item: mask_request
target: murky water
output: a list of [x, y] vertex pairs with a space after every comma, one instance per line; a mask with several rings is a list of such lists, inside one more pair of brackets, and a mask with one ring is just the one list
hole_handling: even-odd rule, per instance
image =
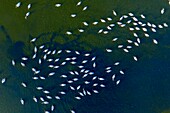
[[[64, 59], [73, 56], [77, 58], [76, 63], [79, 64], [85, 59], [83, 56], [86, 52], [91, 53], [89, 57], [87, 57], [88, 63], [84, 67], [94, 72], [97, 76], [105, 78], [105, 82], [99, 81], [95, 81], [107, 86], [104, 88], [96, 88], [100, 93], [86, 96], [77, 101], [74, 97], [74, 93], [67, 89], [62, 88], [67, 94], [60, 100], [53, 99], [49, 102], [55, 105], [55, 110], [51, 113], [69, 113], [70, 109], [74, 109], [76, 113], [169, 113], [170, 105], [170, 87], [169, 83], [170, 79], [170, 59], [169, 61], [170, 53], [170, 39], [169, 27], [165, 27], [164, 29], [157, 29], [156, 34], [149, 30], [150, 37], [148, 38], [144, 37], [141, 31], [138, 31], [141, 41], [141, 45], [137, 47], [133, 45], [133, 49], [128, 53], [124, 52], [116, 47], [120, 44], [128, 45], [126, 41], [128, 39], [134, 40], [133, 34], [125, 27], [120, 28], [117, 24], [108, 34], [99, 34], [98, 31], [103, 28], [105, 32], [107, 26], [110, 24], [116, 24], [122, 15], [127, 15], [130, 11], [143, 23], [148, 22], [156, 24], [161, 24], [165, 22], [169, 25], [170, 21], [170, 7], [167, 0], [129, 0], [125, 1], [121, 0], [92, 0], [82, 0], [82, 5], [76, 6], [79, 1], [77, 0], [62, 0], [58, 1], [36, 0], [22, 1], [21, 7], [15, 9], [15, 5], [20, 1], [14, 0], [1, 0], [0, 9], [0, 79], [5, 78], [7, 79], [5, 83], [0, 85], [0, 113], [44, 113], [45, 110], [50, 110], [50, 105], [43, 105], [39, 102], [35, 103], [32, 98], [33, 96], [45, 98], [43, 93], [36, 90], [37, 85], [43, 86], [52, 92], [49, 94], [54, 97], [60, 89], [59, 84], [66, 81], [60, 78], [48, 78], [48, 80], [32, 80], [33, 73], [31, 70], [32, 67], [38, 67], [42, 71], [42, 75], [46, 75], [52, 70], [48, 68], [48, 62], [42, 65], [37, 64], [38, 58], [44, 55], [44, 54], [38, 51], [37, 59], [32, 59], [34, 46], [40, 47], [43, 43], [48, 48], [52, 50], [76, 50], [81, 51], [81, 55], [62, 53], [58, 56], [50, 56], [50, 58], [60, 58], [62, 63]], [[68, 64], [56, 72], [56, 76], [69, 73], [65, 71], [74, 70], [80, 71], [78, 67]], [[117, 67], [112, 67], [111, 75], [104, 73], [105, 67], [113, 65], [116, 61], [120, 61], [120, 65]], [[21, 59], [23, 56], [28, 56], [31, 60], [25, 62], [27, 67], [20, 66]], [[115, 72], [118, 76], [116, 80], [120, 79], [122, 81], [117, 85], [112, 81], [111, 77]], [[90, 59], [96, 55], [96, 68]], [[100, 22], [100, 19], [106, 20], [107, 17], [112, 18], [112, 21]], [[36, 43], [30, 43], [30, 40], [36, 37], [37, 39]], [[16, 66], [12, 66], [11, 62], [14, 58], [16, 62]], [[25, 104], [21, 106], [20, 99], [24, 98]], [[27, 6], [30, 2], [33, 6], [27, 11]], [[29, 10], [30, 15], [26, 20], [24, 17]], [[106, 48], [112, 48], [112, 53], [106, 52]], [[25, 88], [20, 84], [24, 81], [28, 86]], [[61, 7], [55, 7], [55, 3], [62, 3]], [[165, 12], [162, 16], [160, 13], [162, 8], [165, 8]], [[91, 91], [90, 86], [81, 85], [85, 88]], [[115, 10], [118, 16], [113, 16], [112, 10]], [[121, 69], [126, 73], [122, 76], [119, 72]], [[133, 55], [137, 56], [138, 60], [136, 63], [134, 60]], [[141, 13], [145, 15], [146, 19], [140, 18]], [[118, 41], [114, 42], [111, 40], [116, 37], [118, 37]], [[153, 39], [157, 40], [159, 44], [153, 44]], [[72, 35], [66, 35], [67, 30], [68, 31], [72, 32]], [[76, 14], [75, 18], [70, 17], [71, 14]], [[88, 22], [88, 27], [81, 22]], [[99, 22], [96, 26], [91, 23], [96, 22]], [[82, 83], [84, 79], [80, 79], [78, 83]], [[81, 10], [87, 6], [87, 10], [83, 11]], [[78, 30], [84, 29], [83, 34]], [[88, 81], [91, 83], [94, 85], [93, 81]], [[90, 78], [86, 80], [91, 80]]]

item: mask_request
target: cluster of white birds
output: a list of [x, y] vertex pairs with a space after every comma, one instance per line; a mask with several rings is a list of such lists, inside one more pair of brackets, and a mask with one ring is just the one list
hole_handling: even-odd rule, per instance
[[[29, 18], [27, 17], [30, 16], [31, 11], [30, 13], [29, 9], [30, 10], [32, 6], [32, 4], [28, 4], [27, 7], [28, 11], [25, 15], [25, 19]], [[17, 8], [21, 7], [22, 3], [23, 2], [19, 2], [17, 3], [16, 3], [15, 7]]]
[[[25, 19], [29, 19], [28, 18], [30, 15], [31, 14], [30, 9], [32, 6], [32, 5], [30, 2], [27, 6], [28, 11], [25, 15]], [[23, 2], [20, 1], [16, 3], [15, 8], [18, 8], [22, 6]], [[64, 4], [60, 3], [56, 3], [54, 6], [58, 8], [62, 6]], [[78, 1], [80, 2], [76, 3], [76, 7], [80, 7], [82, 5], [82, 1]], [[83, 6], [82, 11], [84, 11], [88, 9], [88, 6]], [[78, 15], [74, 13], [70, 15], [72, 16], [71, 17], [73, 18], [77, 16]]]
[[[105, 81], [105, 77], [104, 76], [96, 75], [94, 70], [96, 70], [97, 66], [96, 60], [97, 58], [96, 56], [92, 56], [90, 52], [84, 52], [86, 53], [76, 50], [68, 50], [70, 49], [64, 50], [60, 49], [60, 50], [48, 48], [46, 45], [41, 45], [39, 46], [34, 46], [32, 56], [27, 56], [22, 57], [20, 62], [15, 61], [17, 60], [12, 60], [12, 65], [15, 66], [18, 64], [25, 68], [29, 62], [37, 62], [36, 65], [38, 66], [33, 65], [31, 69], [33, 73], [32, 80], [36, 81], [39, 80], [43, 82], [45, 80], [49, 81], [48, 80], [52, 77], [58, 79], [60, 83], [54, 87], [59, 87], [59, 89], [58, 94], [53, 95], [53, 93], [49, 90], [44, 88], [44, 86], [36, 86], [37, 91], [42, 91], [43, 94], [45, 94], [40, 97], [38, 96], [33, 96], [33, 101], [37, 103], [48, 105], [52, 104], [51, 105], [51, 111], [47, 112], [51, 112], [55, 110], [54, 107], [55, 105], [50, 103], [50, 100], [54, 98], [54, 99], [61, 100], [62, 97], [67, 94], [66, 90], [70, 90], [75, 95], [74, 98], [78, 100], [79, 100], [85, 96], [90, 95], [94, 93], [99, 93], [98, 89], [106, 87], [104, 81]], [[70, 70], [68, 69], [63, 71], [63, 72], [64, 73], [59, 75], [58, 71], [63, 70], [66, 66], [70, 65], [76, 69], [74, 70]], [[28, 86], [25, 81], [20, 84], [25, 88]], [[36, 43], [37, 39], [33, 37], [33, 39], [29, 41], [32, 43]], [[20, 101], [23, 106], [25, 102], [23, 98], [21, 98]], [[45, 66], [48, 69], [40, 69], [40, 68]], [[44, 73], [44, 70], [49, 70], [48, 72]], [[42, 96], [45, 96], [45, 98], [43, 97]], [[73, 112], [73, 110], [70, 111]], [[54, 96], [49, 96], [52, 95]]]
[[[115, 67], [119, 67], [120, 61], [115, 62], [105, 66], [102, 71], [99, 64], [106, 62], [98, 62], [101, 56], [94, 55], [94, 53], [90, 52], [85, 52], [85, 50], [63, 49], [49, 47], [47, 44], [35, 45], [39, 38], [34, 38], [29, 41], [34, 45], [32, 52], [32, 56], [23, 56], [20, 61], [12, 60], [11, 63], [14, 67], [19, 65], [25, 68], [31, 68], [32, 72], [31, 82], [37, 82], [37, 81], [41, 82], [48, 81], [49, 84], [51, 84], [51, 79], [56, 80], [57, 84], [50, 86], [55, 88], [52, 90], [47, 88], [45, 84], [43, 85], [37, 85], [35, 88], [38, 94], [42, 95], [35, 95], [31, 98], [34, 102], [42, 105], [47, 105], [51, 107], [44, 111], [44, 113], [48, 113], [55, 112], [56, 108], [55, 102], [51, 102], [51, 100], [56, 100], [56, 102], [61, 102], [62, 98], [64, 98], [70, 91], [74, 95], [73, 99], [80, 100], [86, 96], [90, 96], [90, 95], [99, 93], [101, 89], [107, 87], [106, 79], [110, 78], [109, 79], [115, 83], [115, 85], [120, 84], [120, 76], [125, 76], [125, 70], [119, 68], [118, 72], [114, 72]], [[128, 14], [120, 16], [115, 10], [112, 10], [112, 16], [107, 17], [96, 20], [92, 22], [84, 21], [81, 24], [86, 28], [78, 28], [79, 33], [84, 33], [87, 28], [91, 27], [97, 27], [95, 30], [96, 35], [104, 36], [109, 34], [113, 32], [115, 27], [122, 28], [122, 29], [127, 28], [128, 32], [129, 30], [132, 38], [126, 40], [126, 43], [119, 43], [119, 37], [112, 37], [111, 42], [118, 44], [117, 48], [126, 53], [130, 53], [131, 49], [135, 47], [139, 47], [141, 45], [143, 38], [150, 39], [152, 33], [156, 33], [158, 29], [161, 29], [169, 26], [167, 23], [158, 24], [158, 25], [145, 20], [146, 18], [144, 14], [138, 16], [133, 13], [129, 12]], [[109, 54], [114, 53], [115, 48], [111, 47], [107, 47], [109, 48], [104, 48], [104, 54]], [[88, 6], [83, 6], [82, 1], [80, 1], [75, 4], [76, 7], [82, 7], [82, 11], [88, 10]], [[28, 11], [25, 16], [26, 20], [30, 14], [30, 9], [32, 6], [32, 4], [28, 4], [27, 7]], [[29, 82], [21, 82], [21, 87], [25, 88], [29, 87]], [[68, 30], [64, 33], [69, 36], [74, 34], [74, 32], [70, 32], [73, 30]], [[25, 106], [25, 98], [20, 98], [20, 103]], [[19, 1], [16, 5], [16, 8], [20, 8], [23, 3]], [[138, 61], [138, 55], [133, 55], [132, 57], [134, 61]], [[60, 3], [56, 3], [54, 6], [58, 8], [64, 5]], [[70, 16], [72, 18], [76, 18], [78, 13], [72, 13]], [[158, 39], [151, 39], [154, 44], [158, 44]], [[98, 24], [105, 24], [104, 28], [98, 28]], [[162, 16], [165, 12], [165, 9], [163, 7], [160, 12]], [[3, 85], [6, 81], [6, 78], [2, 78], [1, 82]], [[31, 65], [34, 61], [33, 67], [27, 67], [27, 64]], [[70, 110], [71, 113], [75, 113], [75, 110], [71, 109]], [[115, 21], [115, 17], [121, 17], [116, 19]], [[73, 67], [70, 70], [69, 66]], [[52, 91], [57, 89], [57, 92]], [[100, 71], [100, 73], [96, 72]], [[109, 75], [111, 76], [104, 76]]]

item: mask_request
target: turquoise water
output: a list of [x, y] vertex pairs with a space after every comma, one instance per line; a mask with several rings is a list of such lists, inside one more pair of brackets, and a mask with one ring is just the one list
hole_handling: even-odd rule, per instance
[[[116, 86], [111, 80], [107, 79], [107, 87], [102, 89], [99, 94], [95, 94], [81, 99], [81, 102], [71, 98], [72, 94], [65, 96], [63, 100], [55, 102], [56, 106], [56, 110], [55, 113], [69, 113], [69, 109], [75, 109], [76, 113], [166, 113], [170, 113], [170, 66], [170, 46], [169, 33], [170, 29], [168, 27], [150, 36], [158, 39], [159, 43], [158, 45], [154, 45], [151, 40], [143, 40], [144, 44], [140, 47], [133, 50], [133, 52], [139, 56], [139, 62], [133, 62], [131, 57], [119, 51], [118, 52], [116, 47], [113, 55], [103, 54], [103, 48], [108, 47], [112, 47], [111, 43], [108, 40], [116, 36], [120, 36], [122, 43], [130, 34], [125, 30], [120, 31], [117, 27], [112, 33], [105, 36], [99, 36], [94, 33], [96, 29], [101, 28], [105, 25], [102, 24], [97, 27], [89, 27], [84, 34], [79, 34], [77, 31], [74, 36], [70, 37], [66, 36], [63, 31], [70, 29], [75, 32], [77, 28], [82, 27], [81, 22], [86, 20], [90, 22], [112, 15], [112, 9], [115, 9], [120, 15], [132, 12], [137, 15], [144, 13], [150, 22], [159, 23], [165, 22], [170, 23], [170, 8], [166, 0], [157, 0], [157, 2], [154, 0], [136, 1], [128, 0], [129, 1], [108, 0], [104, 2], [102, 0], [84, 1], [84, 4], [89, 6], [90, 9], [85, 13], [81, 13], [80, 9], [72, 8], [75, 1], [71, 1], [69, 2], [62, 0], [61, 3], [66, 4], [63, 8], [55, 12], [53, 7], [49, 7], [57, 1], [50, 2], [46, 1], [28, 1], [33, 4], [33, 13], [27, 21], [24, 20], [24, 14], [26, 11], [26, 5], [22, 5], [21, 10], [15, 8], [15, 3], [18, 1], [5, 0], [1, 0], [2, 4], [0, 6], [0, 60], [0, 78], [7, 78], [6, 84], [0, 84], [0, 113], [43, 113], [46, 106], [33, 102], [32, 97], [35, 95], [41, 95], [34, 88], [39, 84], [46, 85], [51, 91], [55, 83], [62, 82], [59, 80], [55, 80], [51, 79], [45, 82], [35, 82], [30, 79], [33, 74], [31, 71], [31, 65], [36, 66], [34, 62], [29, 62], [27, 68], [24, 68], [19, 65], [15, 66], [15, 67], [11, 65], [11, 59], [16, 59], [18, 62], [23, 55], [31, 56], [34, 45], [30, 44], [29, 40], [35, 37], [40, 37], [37, 44], [47, 43], [52, 48], [53, 41], [56, 45], [53, 48], [72, 49], [77, 49], [82, 51], [92, 51], [92, 55], [100, 56], [98, 62], [99, 67], [96, 73], [103, 74], [101, 71], [105, 65], [109, 64], [117, 60], [124, 62], [119, 68], [115, 68], [115, 72], [120, 68], [125, 69], [125, 74], [122, 78], [120, 84]], [[71, 13], [73, 11], [80, 13], [77, 19], [71, 20], [67, 15]], [[166, 11], [164, 16], [160, 16], [160, 11], [162, 7], [165, 7]], [[28, 83], [28, 87], [24, 88], [19, 84], [24, 81]], [[25, 104], [23, 107], [20, 103], [21, 97], [25, 99]], [[59, 76], [64, 70], [64, 68], [58, 72]], [[64, 55], [61, 57], [68, 57]], [[67, 70], [70, 67], [66, 67]], [[104, 61], [104, 63], [99, 63]]]

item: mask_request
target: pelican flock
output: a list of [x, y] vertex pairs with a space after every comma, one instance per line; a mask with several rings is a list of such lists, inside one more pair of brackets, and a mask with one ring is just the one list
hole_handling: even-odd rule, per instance
[[[37, 43], [42, 38], [36, 36], [29, 40], [32, 47], [31, 55], [26, 55], [20, 58], [20, 60], [15, 59], [11, 59], [11, 66], [15, 67], [20, 66], [23, 68], [27, 68], [31, 70], [32, 74], [29, 81], [30, 81], [38, 85], [35, 87], [30, 87], [30, 82], [26, 81], [23, 81], [20, 83], [23, 88], [29, 88], [29, 90], [36, 90], [34, 94], [30, 100], [34, 101], [37, 104], [44, 105], [44, 113], [56, 113], [58, 109], [57, 104], [63, 102], [64, 98], [71, 98], [80, 101], [88, 96], [95, 95], [99, 94], [107, 86], [109, 80], [116, 87], [121, 84], [123, 78], [126, 74], [126, 70], [120, 66], [124, 62], [120, 60], [110, 60], [108, 64], [104, 65], [107, 59], [103, 59], [101, 55], [94, 50], [89, 51], [84, 49], [77, 48], [73, 46], [69, 47], [61, 47], [51, 46], [52, 44], [55, 45], [55, 42], [50, 44], [46, 43]], [[168, 23], [164, 22], [158, 24], [150, 22], [145, 14], [137, 14], [130, 12], [121, 16], [115, 8], [110, 12], [110, 16], [97, 19], [91, 22], [87, 21], [81, 21], [81, 27], [75, 30], [67, 29], [63, 35], [68, 37], [75, 35], [75, 32], [79, 32], [80, 35], [86, 32], [90, 29], [94, 29], [93, 33], [98, 36], [104, 37], [113, 33], [116, 28], [129, 30], [128, 31], [131, 37], [123, 38], [125, 39], [123, 43], [119, 41], [122, 40], [119, 36], [115, 37], [111, 37], [108, 39], [112, 45], [105, 47], [100, 51], [105, 55], [114, 55], [115, 51], [120, 51], [122, 54], [129, 55], [134, 62], [140, 62], [140, 56], [132, 51], [141, 46], [145, 40], [150, 40], [150, 43], [155, 44], [155, 46], [159, 44], [159, 39], [152, 37], [152, 34], [156, 34], [160, 30], [164, 28], [168, 28]], [[88, 6], [83, 4], [83, 1], [78, 1], [80, 2], [75, 3], [75, 7], [81, 8], [81, 12], [85, 12], [91, 9]], [[27, 11], [25, 15], [26, 20], [32, 19], [27, 17], [35, 16], [30, 10], [35, 6], [30, 3], [27, 6]], [[25, 97], [20, 97], [20, 101], [21, 105], [25, 106], [28, 99]], [[74, 19], [79, 17], [79, 13], [72, 12], [69, 17]], [[65, 3], [57, 3], [52, 6], [58, 8], [64, 7]], [[19, 1], [19, 2], [15, 4], [15, 8], [20, 8], [24, 3]], [[166, 12], [166, 8], [161, 8], [160, 15], [164, 15]], [[71, 113], [77, 113], [75, 108], [70, 108], [69, 111]], [[1, 80], [1, 84], [7, 84], [6, 77]], [[105, 27], [98, 27], [101, 23]], [[44, 83], [49, 83], [49, 85], [43, 84]]]

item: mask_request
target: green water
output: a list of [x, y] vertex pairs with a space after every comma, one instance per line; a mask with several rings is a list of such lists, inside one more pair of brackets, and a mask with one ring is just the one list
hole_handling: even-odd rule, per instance
[[[99, 0], [83, 0], [83, 6], [87, 5], [89, 9], [84, 12], [80, 10], [84, 7], [74, 7], [78, 0], [62, 0], [58, 1], [56, 0], [52, 1], [48, 0], [30, 0], [28, 1], [24, 0], [21, 8], [15, 8], [15, 4], [19, 1], [15, 0], [0, 0], [0, 68], [0, 78], [6, 77], [7, 81], [4, 85], [0, 85], [0, 113], [42, 113], [44, 106], [35, 103], [30, 99], [35, 92], [30, 88], [31, 90], [21, 87], [20, 82], [27, 79], [31, 74], [30, 70], [19, 67], [15, 67], [11, 66], [11, 59], [18, 59], [24, 54], [29, 55], [33, 46], [28, 42], [31, 38], [36, 37], [42, 34], [50, 34], [43, 36], [44, 38], [39, 41], [40, 44], [50, 40], [53, 34], [57, 34], [61, 36], [57, 36], [53, 40], [63, 46], [66, 46], [70, 47], [75, 44], [77, 48], [88, 50], [94, 50], [103, 51], [104, 47], [112, 46], [106, 37], [109, 38], [114, 36], [121, 35], [122, 40], [127, 36], [126, 31], [120, 31], [118, 29], [110, 35], [104, 36], [97, 36], [92, 32], [96, 29], [92, 27], [87, 28], [88, 31], [80, 35], [77, 31], [72, 37], [63, 36], [67, 30], [73, 31], [83, 26], [82, 21], [92, 22], [112, 15], [112, 10], [117, 11], [118, 15], [127, 14], [128, 12], [132, 12], [138, 15], [142, 13], [145, 14], [148, 20], [154, 23], [160, 23], [165, 22], [170, 23], [170, 7], [167, 0]], [[152, 36], [158, 39], [160, 44], [156, 46], [149, 43], [144, 43], [140, 49], [135, 49], [134, 53], [141, 55], [139, 62], [135, 63], [130, 62], [131, 60], [129, 56], [122, 56], [125, 54], [116, 50], [114, 55], [103, 55], [103, 59], [109, 63], [108, 58], [118, 59], [126, 61], [124, 65], [126, 69], [126, 77], [124, 77], [120, 85], [116, 87], [111, 85], [101, 91], [101, 93], [87, 97], [79, 102], [70, 100], [72, 104], [70, 105], [66, 102], [57, 105], [57, 113], [67, 113], [69, 108], [75, 107], [78, 113], [169, 113], [170, 105], [170, 87], [169, 83], [170, 79], [170, 59], [169, 61], [170, 53], [170, 40], [169, 42], [170, 35], [169, 33], [170, 29], [166, 28], [153, 35]], [[32, 2], [31, 14], [28, 20], [23, 19], [27, 10], [27, 4]], [[27, 97], [24, 107], [20, 103], [20, 97]], [[54, 7], [54, 4], [59, 2], [63, 4], [63, 6], [59, 8]], [[160, 15], [160, 11], [163, 6], [166, 12], [164, 15]], [[76, 13], [77, 17], [74, 19], [69, 17], [71, 13]], [[30, 81], [33, 87], [36, 85]], [[113, 20], [117, 20], [116, 16]], [[103, 27], [102, 23], [99, 27]]]

